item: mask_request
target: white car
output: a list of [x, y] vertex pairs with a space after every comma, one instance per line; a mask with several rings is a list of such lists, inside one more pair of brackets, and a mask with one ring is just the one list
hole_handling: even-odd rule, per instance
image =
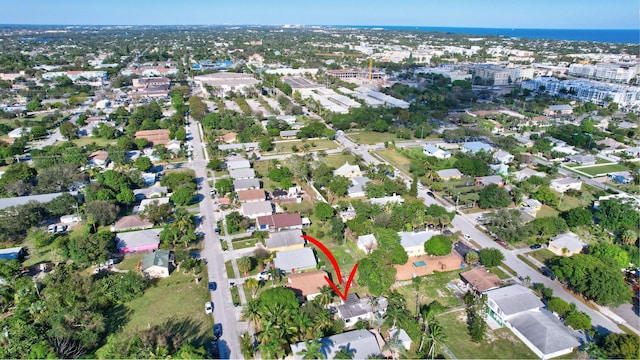
[[467, 240], [471, 240], [471, 236], [468, 234], [463, 234], [463, 237]]
[[211, 314], [213, 311], [213, 303], [211, 302], [206, 302], [205, 307], [205, 313], [207, 314]]

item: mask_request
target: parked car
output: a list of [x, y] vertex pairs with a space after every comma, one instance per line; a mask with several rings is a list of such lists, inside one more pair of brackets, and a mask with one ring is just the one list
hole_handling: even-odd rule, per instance
[[222, 324], [218, 323], [216, 323], [215, 325], [214, 323], [213, 330], [214, 338], [218, 339], [218, 338], [222, 336]]
[[208, 286], [209, 291], [214, 291], [217, 289], [217, 285], [216, 282], [210, 282], [209, 281]]
[[508, 245], [508, 243], [507, 243], [503, 240], [498, 238], [497, 240], [496, 238], [496, 242], [505, 247], [509, 246]]
[[471, 240], [471, 236], [468, 234], [463, 234], [463, 237], [467, 240]]
[[543, 246], [540, 244], [534, 244], [530, 246], [530, 249], [539, 249]]
[[206, 302], [205, 307], [205, 313], [207, 314], [211, 314], [213, 311], [213, 303], [211, 302]]
[[444, 235], [449, 236], [453, 235], [453, 232], [451, 230], [447, 229], [446, 228], [443, 232]]
[[433, 192], [429, 191], [427, 193], [428, 196], [434, 199], [435, 199], [435, 196]]

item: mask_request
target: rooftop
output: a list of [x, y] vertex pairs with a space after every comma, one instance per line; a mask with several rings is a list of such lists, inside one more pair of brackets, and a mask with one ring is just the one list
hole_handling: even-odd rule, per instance
[[484, 292], [491, 289], [497, 288], [500, 286], [501, 282], [500, 278], [497, 275], [490, 272], [484, 268], [474, 268], [474, 269], [460, 273], [460, 277], [467, 283], [471, 285], [476, 291], [480, 292]]
[[162, 229], [150, 229], [146, 230], [134, 231], [129, 232], [117, 233], [116, 235], [117, 247], [118, 249], [129, 248], [133, 248], [148, 245], [159, 244], [160, 240], [159, 235]]
[[315, 268], [317, 261], [314, 252], [310, 247], [286, 251], [280, 251], [276, 253], [276, 257], [274, 259], [274, 266], [286, 272], [293, 272]]
[[[354, 330], [343, 333], [319, 339], [319, 341], [322, 345], [320, 350], [325, 359], [334, 359], [337, 352], [346, 347], [353, 355], [355, 359], [365, 359], [371, 356], [381, 354], [381, 350], [374, 334], [366, 330]], [[292, 354], [295, 360], [299, 360], [303, 358], [302, 351], [306, 349], [306, 342], [302, 341], [291, 345]]]
[[516, 284], [485, 292], [488, 298], [494, 302], [502, 311], [507, 316], [534, 309], [538, 309], [544, 307], [544, 303], [529, 289], [517, 284]]
[[289, 230], [287, 231], [276, 232], [270, 234], [270, 237], [265, 239], [266, 247], [269, 249], [300, 244], [305, 244], [305, 240], [302, 237], [302, 230]]
[[318, 294], [323, 286], [328, 285], [324, 277], [328, 275], [325, 271], [321, 270], [298, 273], [288, 275], [288, 282], [285, 286], [290, 288], [298, 293], [302, 296], [305, 297], [309, 295]]

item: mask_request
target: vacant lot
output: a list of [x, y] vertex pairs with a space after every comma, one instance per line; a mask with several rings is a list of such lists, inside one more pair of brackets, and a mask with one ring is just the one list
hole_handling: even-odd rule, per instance
[[[324, 150], [329, 150], [337, 148], [338, 144], [331, 140], [325, 139], [304, 140], [300, 140], [282, 141], [276, 142], [273, 150], [269, 152], [265, 152], [264, 155], [283, 154], [292, 153], [302, 155], [306, 152], [310, 152]], [[293, 147], [295, 146], [296, 150], [294, 152]]]
[[382, 133], [367, 131], [357, 131], [359, 132], [347, 133], [350, 138], [354, 140], [358, 144], [366, 144], [366, 145], [379, 143], [383, 143], [386, 141], [399, 141], [395, 134], [387, 133]]
[[404, 173], [409, 174], [410, 160], [405, 156], [394, 149], [384, 149], [375, 151], [375, 153], [394, 166], [398, 168], [404, 172]]
[[578, 170], [587, 174], [594, 177], [605, 175], [609, 173], [622, 171], [626, 171], [629, 169], [624, 166], [619, 164], [608, 164], [604, 165], [596, 165], [588, 167], [579, 168]]
[[323, 158], [324, 163], [328, 166], [336, 169], [348, 162], [351, 164], [355, 164], [356, 160], [355, 156], [351, 154], [331, 154]]

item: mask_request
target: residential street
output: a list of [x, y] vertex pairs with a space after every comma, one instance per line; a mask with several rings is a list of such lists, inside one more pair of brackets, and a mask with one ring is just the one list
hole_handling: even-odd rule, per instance
[[[191, 120], [190, 125], [191, 132], [193, 139], [194, 153], [194, 159], [190, 166], [196, 171], [196, 178], [201, 180], [199, 193], [204, 198], [200, 203], [200, 212], [202, 216], [201, 230], [204, 234], [204, 248], [200, 256], [206, 261], [209, 280], [217, 282], [217, 289], [211, 293], [211, 298], [214, 304], [214, 310], [213, 314], [215, 322], [222, 324], [223, 334], [219, 340], [220, 358], [235, 359], [242, 357], [239, 344], [239, 332], [236, 311], [231, 298], [231, 289], [226, 274], [223, 253], [219, 238], [214, 230], [216, 221], [213, 202], [210, 195], [210, 188], [207, 180], [207, 161], [204, 156], [203, 147], [197, 122]], [[213, 337], [213, 332], [209, 335]]]

